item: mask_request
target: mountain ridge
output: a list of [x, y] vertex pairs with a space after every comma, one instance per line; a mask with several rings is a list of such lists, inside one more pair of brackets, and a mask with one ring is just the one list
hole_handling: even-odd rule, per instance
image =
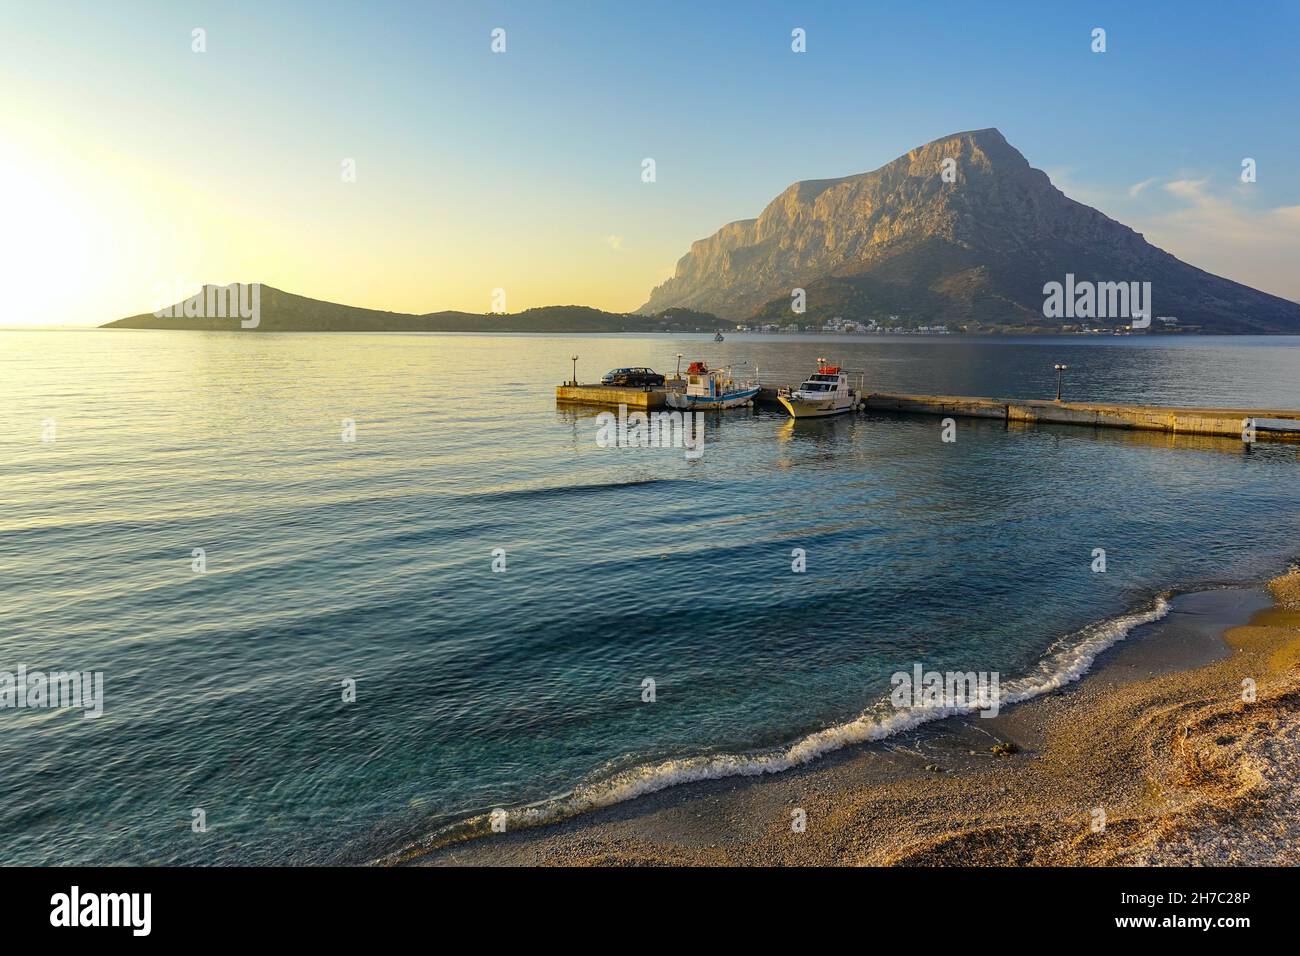
[[[1042, 330], [1064, 326], [1043, 316], [1044, 283], [1064, 280], [1067, 273], [1090, 282], [1152, 281], [1156, 314], [1177, 316], [1182, 324], [1223, 332], [1300, 332], [1300, 305], [1196, 268], [1148, 242], [1137, 231], [1062, 193], [993, 127], [951, 134], [914, 148], [873, 171], [843, 177], [795, 182], [773, 198], [756, 218], [736, 220], [694, 243], [678, 262], [673, 277], [656, 287], [638, 313], [687, 306], [734, 320], [783, 318], [795, 322], [828, 318], [878, 318], [901, 313], [914, 321], [1018, 325]], [[791, 311], [792, 291], [805, 289], [807, 312]]]

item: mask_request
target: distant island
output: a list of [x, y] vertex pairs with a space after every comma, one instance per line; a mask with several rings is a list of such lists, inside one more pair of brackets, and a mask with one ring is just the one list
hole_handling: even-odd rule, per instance
[[[258, 320], [254, 332], [464, 332], [537, 333], [706, 332], [730, 328], [734, 325], [711, 314], [686, 308], [668, 309], [652, 315], [614, 313], [579, 305], [537, 307], [516, 313], [474, 313], [455, 311], [412, 314], [355, 307], [297, 295], [264, 284], [260, 286]], [[206, 285], [196, 295], [154, 313], [144, 313], [108, 323], [102, 328], [154, 329], [225, 331], [241, 329], [241, 320], [235, 308], [211, 308], [212, 302], [224, 302], [238, 284], [227, 286]]]
[[[1040, 324], [990, 323], [928, 324], [919, 315], [889, 315], [879, 319], [846, 319], [840, 316], [781, 316], [765, 311], [744, 324], [690, 308], [671, 308], [648, 315], [636, 312], [608, 312], [587, 306], [544, 306], [517, 312], [390, 312], [305, 297], [261, 284], [256, 324], [244, 324], [236, 308], [213, 311], [208, 308], [214, 298], [238, 301], [238, 289], [250, 290], [253, 284], [224, 286], [204, 285], [200, 292], [157, 312], [145, 312], [99, 326], [104, 329], [170, 329], [185, 332], [428, 332], [581, 334], [722, 332], [737, 333], [926, 334], [984, 334], [988, 336], [1023, 336], [1035, 334], [1131, 334], [1129, 323]], [[1160, 318], [1144, 334], [1194, 334], [1198, 332], [1257, 332], [1261, 329], [1206, 329]], [[186, 303], [195, 303], [191, 315], [187, 315]]]
[[[652, 314], [616, 313], [579, 305], [537, 307], [516, 313], [473, 313], [451, 310], [422, 314], [401, 313], [346, 305], [294, 294], [261, 284], [257, 323], [244, 323], [236, 309], [209, 311], [205, 307], [213, 298], [238, 297], [237, 289], [254, 285], [233, 284], [229, 286], [206, 285], [193, 296], [156, 313], [143, 313], [107, 323], [100, 328], [202, 331], [307, 332], [402, 332], [600, 334], [637, 333], [760, 333], [1032, 335], [1043, 334], [1132, 334], [1128, 321], [1054, 324], [1003, 322], [930, 323], [918, 313], [884, 315], [880, 318], [846, 318], [839, 314], [789, 317], [768, 307], [746, 322], [736, 322], [705, 312], [683, 307], [665, 309]], [[1251, 333], [1270, 332], [1287, 333], [1286, 329], [1247, 327], [1208, 329], [1162, 317], [1141, 334]], [[186, 315], [186, 302], [204, 303], [190, 310], [196, 314]], [[844, 315], [855, 315], [853, 308], [844, 308]]]

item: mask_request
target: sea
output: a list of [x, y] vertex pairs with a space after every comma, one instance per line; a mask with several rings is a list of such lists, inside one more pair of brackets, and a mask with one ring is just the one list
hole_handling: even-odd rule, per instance
[[[1060, 363], [1065, 399], [1300, 410], [1300, 337], [1048, 337], [705, 335], [292, 334], [89, 329], [0, 331], [0, 863], [11, 864], [363, 864], [445, 841], [551, 820], [696, 779], [777, 772], [863, 741], [884, 739], [937, 714], [890, 705], [891, 675], [915, 668], [999, 673], [1008, 704], [1078, 679], [1105, 648], [1157, 621], [1180, 591], [1267, 580], [1300, 558], [1300, 445], [958, 419], [945, 442], [942, 419], [866, 413], [797, 423], [767, 406], [709, 414], [699, 455], [674, 447], [609, 447], [598, 440], [600, 409], [556, 405], [555, 385], [630, 365], [669, 373], [697, 359], [772, 383], [795, 383], [827, 358], [869, 390], [1052, 399]], [[17, 699], [19, 668], [27, 675], [75, 672], [102, 678], [101, 711]]]

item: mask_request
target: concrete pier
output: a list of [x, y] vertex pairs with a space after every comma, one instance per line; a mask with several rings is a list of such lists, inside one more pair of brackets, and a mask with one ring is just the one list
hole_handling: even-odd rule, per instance
[[[1256, 420], [1256, 440], [1279, 440], [1300, 441], [1300, 410], [1146, 406], [1085, 402], [1065, 402], [958, 396], [917, 395], [868, 392], [863, 397], [867, 410], [951, 417], [977, 417], [1016, 423], [1045, 423], [1156, 431], [1176, 434], [1221, 436], [1241, 441], [1245, 419]], [[759, 402], [775, 402], [776, 387], [766, 385], [759, 394]]]
[[649, 411], [664, 408], [666, 404], [666, 393], [665, 388], [614, 386], [599, 384], [567, 384], [556, 387], [556, 402], [588, 405], [613, 406], [626, 405], [629, 410]]

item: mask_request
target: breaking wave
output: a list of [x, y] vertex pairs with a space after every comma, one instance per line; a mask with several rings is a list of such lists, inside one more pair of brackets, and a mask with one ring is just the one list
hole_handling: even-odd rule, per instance
[[[882, 740], [934, 720], [978, 711], [984, 706], [977, 702], [962, 706], [895, 709], [886, 699], [855, 718], [806, 735], [783, 747], [746, 753], [701, 755], [641, 764], [579, 785], [571, 791], [527, 805], [504, 810], [507, 831], [551, 823], [682, 784], [713, 779], [780, 773], [852, 745]], [[1088, 625], [1059, 639], [1047, 651], [1028, 675], [1001, 683], [1000, 706], [1022, 702], [1066, 686], [1082, 677], [1100, 654], [1142, 626], [1165, 618], [1171, 607], [1172, 593], [1162, 593], [1142, 608]], [[418, 843], [384, 858], [384, 862], [398, 862], [452, 843], [491, 833], [492, 814], [482, 813], [441, 828]]]

